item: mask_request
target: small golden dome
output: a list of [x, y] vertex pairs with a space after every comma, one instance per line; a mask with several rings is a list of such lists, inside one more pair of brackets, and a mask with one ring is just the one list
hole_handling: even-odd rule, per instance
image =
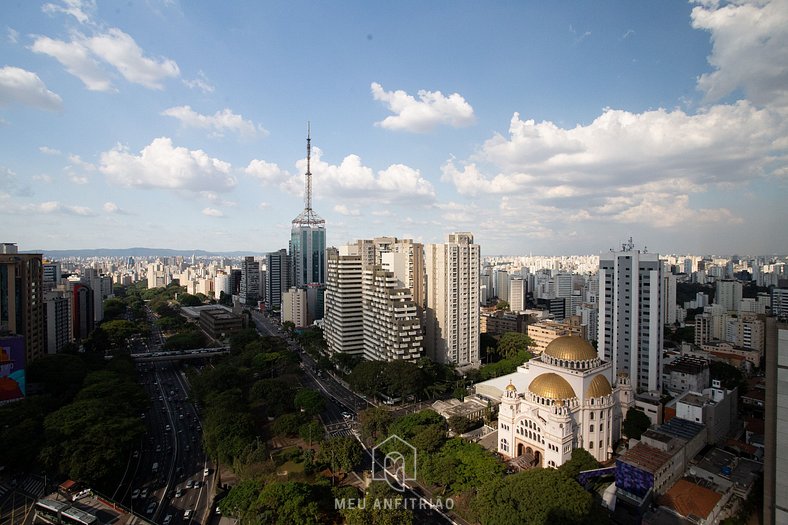
[[516, 392], [517, 390], [516, 388], [512, 383], [510, 379], [510, 383], [504, 388], [508, 391], [511, 391]]
[[532, 380], [528, 388], [530, 391], [538, 396], [554, 400], [575, 398], [576, 394], [570, 384], [560, 376], [554, 373], [543, 373]]
[[596, 398], [606, 396], [612, 393], [612, 389], [609, 381], [604, 375], [598, 374], [593, 378], [586, 391], [586, 397], [591, 397]]
[[572, 361], [584, 361], [598, 358], [597, 352], [592, 345], [582, 338], [577, 336], [560, 336], [549, 343], [544, 351], [544, 353], [556, 359]]

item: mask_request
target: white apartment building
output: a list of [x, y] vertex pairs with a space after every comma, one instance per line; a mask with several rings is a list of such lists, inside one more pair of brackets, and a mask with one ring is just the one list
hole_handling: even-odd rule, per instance
[[598, 351], [601, 359], [613, 362], [614, 373], [627, 372], [632, 380], [632, 386], [641, 391], [661, 391], [663, 332], [662, 298], [663, 274], [663, 264], [656, 253], [642, 253], [634, 248], [631, 242], [624, 245], [622, 251], [600, 254], [599, 285]]
[[362, 261], [358, 244], [327, 249], [327, 274], [324, 309], [323, 330], [328, 349], [332, 353], [340, 352], [358, 355], [362, 354], [364, 348], [362, 302]]
[[306, 289], [291, 287], [287, 292], [282, 293], [281, 318], [281, 322], [292, 322], [296, 328], [302, 328], [307, 326], [307, 294]]
[[362, 284], [363, 352], [366, 359], [373, 360], [406, 360], [415, 361], [421, 357], [423, 336], [416, 306], [409, 289], [400, 286], [394, 273], [379, 266], [363, 270]]
[[473, 234], [465, 232], [449, 234], [447, 243], [425, 245], [425, 258], [427, 282], [427, 300], [425, 348], [429, 357], [435, 361], [443, 363], [455, 363], [460, 366], [479, 364], [479, 290], [480, 246], [473, 243]]
[[727, 311], [733, 311], [737, 310], [742, 299], [743, 291], [742, 283], [734, 280], [718, 280], [716, 283], [716, 292], [715, 303], [720, 305]]
[[527, 290], [526, 281], [521, 277], [512, 277], [509, 282], [509, 298], [510, 310], [513, 312], [518, 312], [526, 310], [526, 300]]

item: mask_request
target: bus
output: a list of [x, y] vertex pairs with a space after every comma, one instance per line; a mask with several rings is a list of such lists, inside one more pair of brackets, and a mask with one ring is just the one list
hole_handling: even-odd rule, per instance
[[45, 499], [41, 499], [35, 503], [35, 517], [34, 522], [39, 523], [48, 523], [54, 525], [98, 525], [98, 518], [94, 515], [72, 506], [67, 502]]

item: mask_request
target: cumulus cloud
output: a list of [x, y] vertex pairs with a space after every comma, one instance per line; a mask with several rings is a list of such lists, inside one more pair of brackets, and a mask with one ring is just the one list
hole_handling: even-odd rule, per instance
[[49, 146], [41, 146], [38, 148], [40, 152], [46, 155], [53, 156], [57, 156], [61, 154], [61, 151], [57, 149], [48, 147]]
[[717, 2], [702, 2], [693, 8], [691, 15], [692, 27], [710, 32], [713, 48], [708, 60], [714, 70], [699, 77], [698, 88], [703, 91], [709, 101], [716, 101], [741, 89], [749, 100], [759, 105], [776, 104], [783, 108], [788, 107], [788, 11], [784, 0], [772, 0], [744, 1], [739, 0], [721, 5]]
[[217, 209], [207, 207], [202, 210], [202, 214], [210, 217], [214, 217], [219, 218], [224, 216], [223, 212]]
[[52, 214], [69, 215], [85, 217], [90, 217], [96, 214], [88, 207], [72, 205], [67, 205], [63, 204], [58, 201], [45, 201], [47, 202], [22, 204], [8, 208], [4, 207], [4, 212], [17, 213], [21, 212], [41, 214]]
[[209, 82], [203, 71], [199, 71], [197, 78], [190, 80], [186, 79], [182, 79], [182, 82], [188, 87], [192, 89], [198, 89], [204, 93], [208, 94], [213, 93], [215, 89], [213, 85]]
[[129, 213], [119, 207], [116, 203], [110, 201], [104, 203], [102, 207], [103, 211], [108, 214], [115, 215], [129, 215]]
[[430, 131], [440, 124], [448, 125], [454, 127], [462, 127], [471, 125], [475, 120], [473, 109], [460, 94], [456, 93], [446, 96], [439, 91], [433, 91], [419, 90], [417, 99], [403, 90], [391, 91], [385, 91], [379, 83], [373, 82], [370, 87], [374, 99], [386, 104], [389, 110], [394, 114], [375, 124], [386, 129], [423, 133]]
[[[347, 155], [340, 164], [334, 165], [322, 160], [322, 151], [318, 148], [312, 147], [311, 171], [313, 175], [313, 187], [316, 195], [338, 198], [348, 198], [387, 203], [415, 201], [422, 204], [431, 201], [435, 198], [435, 190], [431, 183], [422, 176], [419, 170], [400, 164], [395, 164], [376, 172], [364, 164], [358, 155]], [[275, 164], [255, 159], [244, 169], [245, 173], [258, 179], [265, 185], [273, 185], [293, 195], [303, 195], [304, 181], [302, 173], [306, 172], [306, 158], [295, 163], [300, 174], [294, 175]]]
[[88, 13], [95, 10], [95, 1], [71, 0], [64, 0], [62, 5], [47, 3], [42, 6], [42, 10], [48, 14], [63, 13], [74, 17], [79, 23], [84, 24], [90, 22], [90, 16]]
[[163, 89], [162, 82], [168, 78], [174, 78], [180, 75], [179, 67], [175, 61], [165, 58], [153, 58], [146, 56], [131, 36], [117, 28], [110, 28], [105, 31], [89, 36], [77, 31], [72, 32], [70, 41], [57, 40], [44, 36], [36, 37], [31, 47], [32, 51], [51, 56], [60, 62], [69, 73], [79, 78], [90, 91], [109, 91], [114, 89], [109, 74], [103, 69], [102, 65], [111, 67], [127, 81], [153, 89]]
[[202, 150], [190, 150], [186, 148], [173, 146], [171, 138], [161, 137], [155, 139], [137, 155], [130, 152], [127, 147], [121, 145], [101, 154], [99, 169], [111, 183], [126, 187], [153, 188], [199, 191], [226, 191], [234, 187], [237, 181], [231, 174], [231, 165], [224, 161], [211, 157]]
[[227, 108], [217, 112], [213, 115], [205, 115], [195, 112], [189, 105], [169, 108], [163, 111], [162, 115], [173, 117], [180, 121], [183, 126], [211, 130], [215, 135], [222, 136], [227, 131], [250, 137], [257, 135], [267, 135], [267, 130], [249, 120], [244, 119], [241, 115], [236, 114]]
[[348, 216], [359, 216], [361, 212], [357, 209], [349, 209], [346, 205], [342, 204], [338, 204], [334, 206], [333, 210], [341, 215]]
[[62, 106], [62, 100], [60, 96], [49, 90], [41, 79], [34, 73], [21, 68], [10, 66], [5, 66], [0, 69], [0, 106], [9, 106], [13, 104], [21, 104], [45, 110], [60, 110]]
[[32, 195], [32, 190], [27, 182], [21, 182], [14, 171], [4, 166], [0, 166], [0, 188], [2, 188], [7, 195], [13, 195], [19, 197]]

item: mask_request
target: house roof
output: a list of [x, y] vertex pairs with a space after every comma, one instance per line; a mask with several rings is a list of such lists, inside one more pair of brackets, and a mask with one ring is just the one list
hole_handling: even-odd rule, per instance
[[711, 513], [721, 498], [721, 495], [710, 489], [702, 487], [686, 479], [681, 479], [674, 484], [659, 500], [659, 504], [673, 510], [684, 517], [695, 516], [705, 520]]

